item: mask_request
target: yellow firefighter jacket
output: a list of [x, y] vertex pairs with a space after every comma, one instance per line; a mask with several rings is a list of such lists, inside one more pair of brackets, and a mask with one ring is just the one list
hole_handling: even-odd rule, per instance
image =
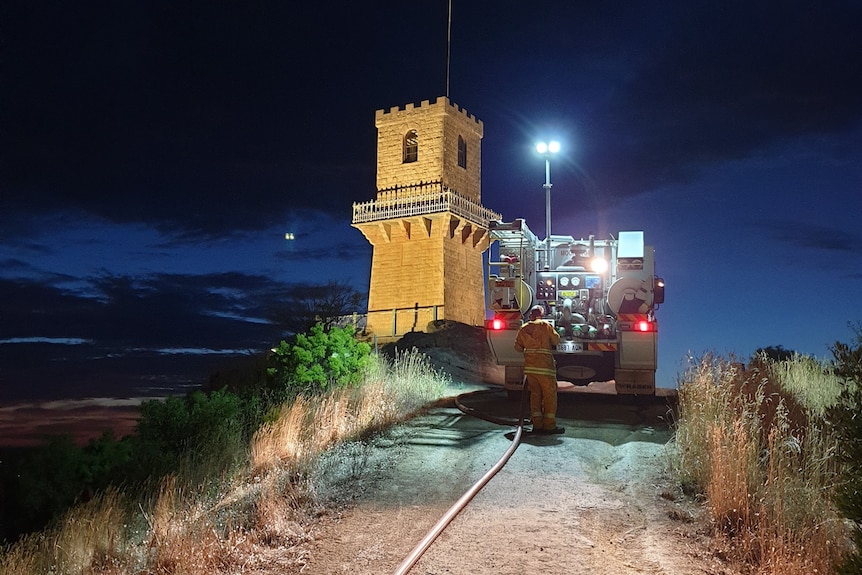
[[514, 348], [518, 351], [524, 353], [524, 373], [551, 376], [556, 377], [555, 361], [551, 351], [560, 342], [560, 336], [549, 323], [541, 319], [537, 319], [526, 323], [522, 325], [516, 337]]

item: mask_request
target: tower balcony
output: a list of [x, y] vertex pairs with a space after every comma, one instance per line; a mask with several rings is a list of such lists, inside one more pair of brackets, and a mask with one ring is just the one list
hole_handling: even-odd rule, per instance
[[430, 182], [379, 190], [376, 200], [353, 204], [353, 214], [352, 223], [356, 224], [437, 213], [449, 212], [487, 230], [490, 221], [498, 221], [502, 219], [501, 215], [457, 193], [440, 182]]

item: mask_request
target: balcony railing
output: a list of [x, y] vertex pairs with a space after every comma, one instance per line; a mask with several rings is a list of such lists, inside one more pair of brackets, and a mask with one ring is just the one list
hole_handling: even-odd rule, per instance
[[450, 212], [477, 225], [487, 228], [490, 221], [498, 221], [502, 219], [501, 215], [456, 193], [439, 182], [432, 182], [403, 187], [398, 187], [380, 191], [376, 200], [353, 204], [353, 224], [362, 223], [435, 213]]

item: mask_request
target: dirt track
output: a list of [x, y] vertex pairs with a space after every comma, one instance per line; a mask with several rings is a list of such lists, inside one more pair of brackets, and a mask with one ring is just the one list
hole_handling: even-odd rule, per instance
[[[527, 437], [504, 468], [454, 521], [410, 572], [425, 575], [492, 573], [498, 575], [531, 573], [611, 575], [640, 574], [694, 575], [734, 573], [708, 551], [710, 541], [700, 534], [697, 507], [680, 499], [665, 471], [670, 433], [667, 424], [667, 407], [660, 401], [636, 404], [632, 398], [560, 395], [559, 423], [567, 428], [563, 436]], [[433, 525], [459, 497], [495, 463], [511, 444], [509, 429], [467, 415], [452, 407], [440, 407], [381, 438], [372, 451], [364, 454], [367, 471], [360, 480], [344, 480], [332, 491], [352, 500], [342, 513], [324, 518], [304, 551], [308, 561], [300, 573], [368, 575], [393, 572]], [[517, 405], [498, 393], [495, 398], [465, 399], [466, 405], [501, 416], [517, 416]]]

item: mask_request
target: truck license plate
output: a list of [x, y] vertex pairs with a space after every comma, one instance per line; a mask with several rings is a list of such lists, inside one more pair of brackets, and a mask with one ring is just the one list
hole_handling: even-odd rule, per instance
[[557, 351], [565, 353], [579, 352], [583, 350], [582, 344], [576, 342], [566, 341], [564, 342], [560, 342], [557, 346]]

